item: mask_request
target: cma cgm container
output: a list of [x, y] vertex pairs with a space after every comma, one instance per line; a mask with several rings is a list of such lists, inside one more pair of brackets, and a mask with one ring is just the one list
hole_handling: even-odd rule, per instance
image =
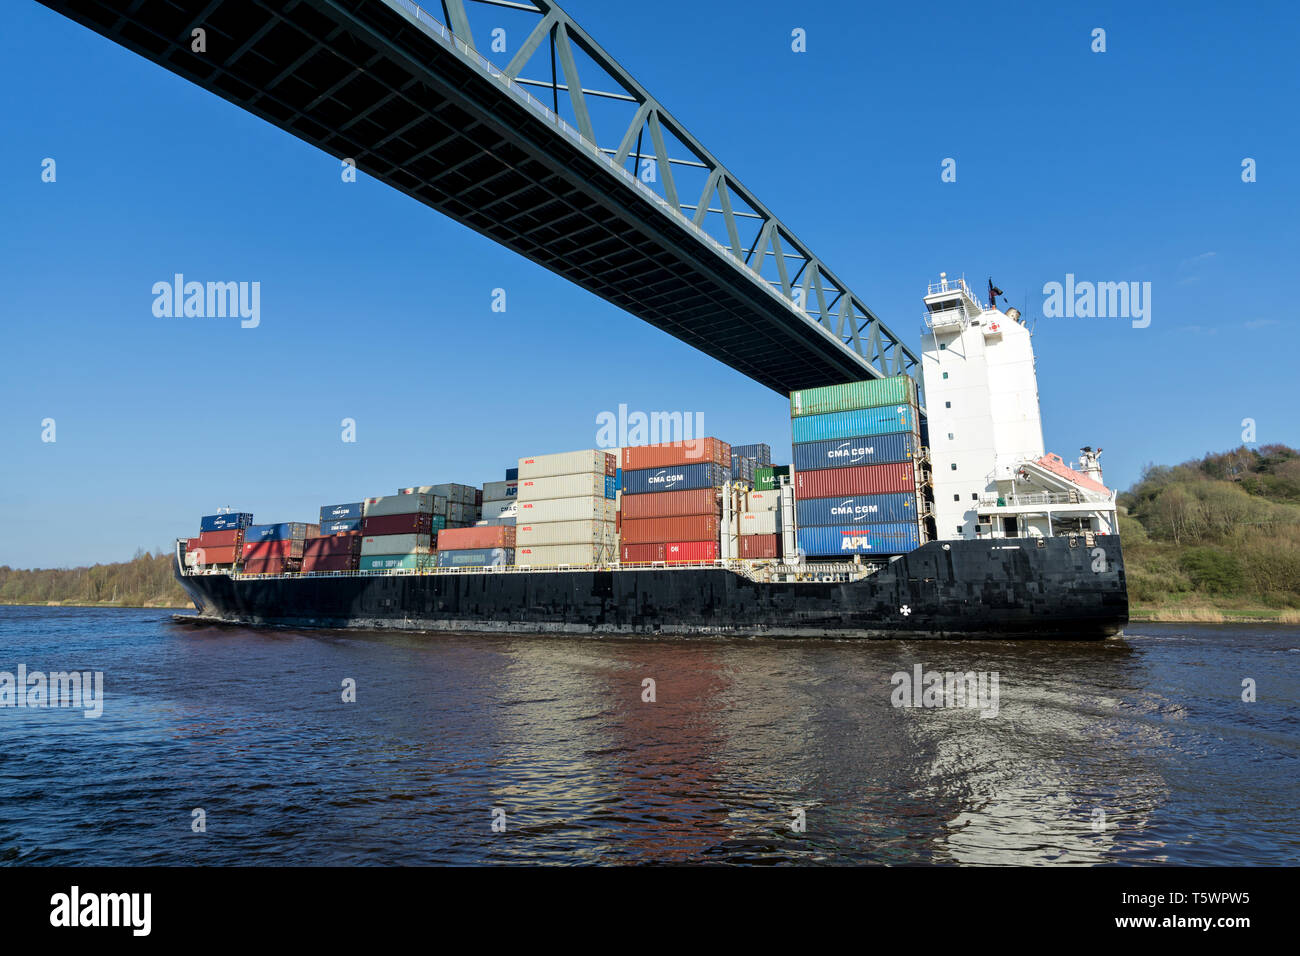
[[322, 526], [328, 521], [356, 519], [363, 517], [364, 501], [324, 506], [320, 509], [320, 518]]
[[517, 520], [521, 523], [533, 523], [555, 521], [590, 520], [613, 521], [615, 514], [614, 501], [601, 497], [584, 497], [535, 501], [520, 501], [517, 506]]
[[623, 448], [621, 466], [624, 472], [626, 491], [626, 473], [630, 471], [700, 463], [710, 463], [729, 468], [731, 463], [731, 446], [715, 438], [710, 437], [679, 442]]
[[864, 435], [876, 435], [900, 432], [918, 434], [918, 414], [914, 406], [898, 405], [887, 407], [873, 408], [800, 417], [792, 420], [793, 443], [798, 444], [853, 438]]
[[747, 560], [774, 559], [779, 557], [781, 552], [780, 534], [755, 534], [742, 536], [740, 540], [740, 557]]
[[364, 517], [377, 517], [391, 515], [418, 513], [435, 513], [435, 496], [431, 494], [413, 493], [378, 497], [366, 499], [363, 506]]
[[666, 546], [666, 562], [671, 563], [693, 563], [718, 561], [719, 543], [715, 540], [708, 541], [669, 542]]
[[913, 462], [861, 466], [805, 472], [796, 471], [793, 482], [796, 498], [823, 498], [835, 496], [849, 496], [861, 494], [891, 494], [916, 490], [916, 478]]
[[418, 512], [407, 514], [370, 516], [363, 519], [361, 531], [367, 536], [386, 536], [406, 534], [418, 534], [427, 535], [446, 526], [447, 522], [446, 516]]
[[244, 539], [246, 543], [286, 540], [300, 540], [309, 536], [315, 536], [319, 534], [319, 525], [296, 522], [285, 522], [274, 524], [252, 525], [245, 529]]
[[398, 534], [381, 536], [366, 536], [362, 538], [361, 552], [362, 556], [412, 554], [417, 553], [426, 554], [432, 551], [432, 537], [427, 534]]
[[872, 524], [838, 527], [802, 527], [798, 529], [797, 538], [798, 546], [808, 557], [826, 557], [859, 554], [904, 554], [917, 548], [921, 545], [919, 523], [912, 522]]
[[799, 471], [809, 471], [860, 465], [894, 463], [914, 460], [921, 446], [916, 436], [908, 431], [888, 434], [794, 445], [794, 466]]
[[437, 568], [508, 566], [514, 564], [514, 551], [507, 549], [478, 549], [474, 550], [457, 550], [439, 551], [437, 555]]
[[586, 520], [582, 521], [559, 521], [517, 525], [515, 541], [519, 547], [528, 547], [577, 544], [603, 544], [610, 540], [612, 532], [609, 523], [603, 521]]
[[855, 382], [795, 391], [790, 394], [791, 416], [795, 417], [856, 410], [889, 405], [919, 405], [916, 382], [909, 376], [901, 375], [888, 378]]
[[637, 519], [626, 519], [622, 521], [621, 536], [623, 544], [645, 544], [661, 542], [708, 541], [718, 541], [721, 521], [714, 515], [697, 515], [699, 516]]
[[518, 483], [518, 500], [541, 500], [589, 496], [605, 497], [611, 499], [615, 497], [615, 483], [614, 476], [594, 473], [580, 473], [576, 474], [530, 479], [521, 479]]
[[364, 519], [358, 517], [345, 519], [322, 519], [320, 530], [322, 535], [330, 535], [345, 534], [362, 531]]
[[234, 529], [245, 529], [253, 524], [253, 513], [228, 513], [200, 517], [200, 531], [218, 531]]
[[901, 522], [917, 519], [917, 497], [914, 491], [901, 493], [824, 498], [801, 498], [795, 503], [798, 527], [825, 526], [840, 526], [859, 523]]
[[520, 458], [518, 462], [518, 479], [521, 483], [525, 480], [577, 474], [597, 474], [614, 476], [618, 463], [615, 456], [598, 449], [570, 452]]
[[438, 534], [438, 551], [495, 550], [513, 550], [516, 542], [516, 528], [508, 526], [485, 526], [454, 529], [448, 529]]
[[624, 484], [623, 493], [625, 497], [648, 493], [721, 487], [729, 478], [729, 468], [712, 463], [701, 463], [631, 470], [625, 470], [623, 476]]
[[677, 517], [708, 514], [720, 515], [720, 504], [716, 490], [712, 487], [691, 490], [658, 492], [643, 494], [629, 494], [622, 499], [621, 515], [624, 520], [657, 517]]
[[516, 498], [496, 500], [485, 500], [481, 510], [481, 520], [489, 520], [501, 518], [505, 516], [513, 518], [516, 512]]

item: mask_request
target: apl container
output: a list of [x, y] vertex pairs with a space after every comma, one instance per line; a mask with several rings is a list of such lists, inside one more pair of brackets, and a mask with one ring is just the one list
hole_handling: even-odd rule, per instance
[[320, 528], [322, 535], [328, 535], [343, 534], [362, 530], [364, 519], [357, 517], [347, 519], [331, 520], [323, 519]]
[[329, 521], [356, 519], [363, 517], [364, 502], [348, 503], [324, 506], [320, 510], [320, 520], [322, 525]]
[[867, 494], [889, 494], [916, 491], [915, 472], [913, 462], [873, 465], [795, 473], [793, 482], [796, 498], [821, 498]]
[[796, 417], [871, 408], [892, 405], [917, 405], [917, 386], [913, 379], [905, 375], [887, 378], [855, 382], [795, 391], [790, 394], [792, 417]]
[[576, 474], [589, 474], [614, 475], [617, 467], [617, 458], [599, 448], [572, 452], [533, 456], [520, 458], [518, 464], [518, 481], [524, 480]]
[[729, 468], [731, 461], [731, 446], [715, 438], [709, 437], [670, 443], [623, 448], [620, 464], [624, 472], [681, 465], [712, 463]]
[[483, 485], [483, 502], [511, 499], [516, 497], [518, 486], [518, 481], [500, 481], [488, 482]]
[[650, 493], [721, 487], [729, 478], [729, 468], [711, 463], [701, 463], [624, 471], [624, 497]]
[[253, 524], [253, 513], [227, 513], [222, 514], [203, 516], [200, 522], [200, 531], [218, 531], [234, 529], [245, 529]]
[[917, 495], [913, 492], [891, 494], [822, 498], [799, 498], [796, 504], [797, 525], [801, 527], [824, 526], [839, 526], [863, 523], [899, 522], [917, 519]]
[[890, 406], [804, 416], [792, 420], [793, 443], [797, 444], [853, 438], [866, 435], [876, 435], [902, 432], [917, 433], [918, 417], [915, 407], [908, 405]]
[[475, 550], [513, 550], [516, 542], [516, 528], [508, 526], [477, 526], [465, 528], [443, 530], [438, 534], [438, 551]]
[[807, 471], [872, 464], [893, 463], [913, 460], [921, 447], [916, 436], [909, 432], [899, 432], [891, 434], [826, 441], [794, 445], [793, 452], [795, 468], [800, 471]]
[[797, 534], [798, 547], [809, 557], [827, 557], [850, 556], [854, 554], [898, 554], [910, 552], [921, 545], [920, 530], [917, 522], [882, 523], [837, 527], [800, 527]]
[[640, 544], [673, 541], [718, 541], [721, 521], [712, 514], [686, 517], [623, 519], [621, 530], [621, 544]]
[[398, 534], [381, 536], [366, 536], [362, 538], [361, 552], [362, 556], [379, 555], [392, 555], [413, 553], [428, 554], [432, 549], [432, 537], [427, 534]]
[[720, 505], [716, 489], [711, 488], [629, 495], [622, 499], [621, 513], [624, 520], [629, 519], [661, 517], [677, 517], [693, 515], [720, 515]]
[[437, 568], [508, 566], [514, 564], [514, 551], [507, 549], [475, 549], [473, 550], [440, 550], [437, 555]]

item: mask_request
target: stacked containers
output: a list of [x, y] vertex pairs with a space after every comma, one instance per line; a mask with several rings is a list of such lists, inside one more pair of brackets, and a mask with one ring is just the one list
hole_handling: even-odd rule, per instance
[[759, 468], [771, 466], [771, 451], [770, 446], [764, 443], [746, 445], [732, 445], [731, 478], [735, 481], [745, 481], [753, 485], [757, 478], [757, 472]]
[[320, 536], [310, 537], [305, 541], [302, 564], [302, 572], [352, 571], [358, 569], [361, 543], [363, 532], [363, 501], [323, 506], [320, 510]]
[[498, 525], [463, 528], [450, 528], [441, 532], [438, 539], [437, 566], [441, 568], [498, 566], [513, 565], [516, 540], [516, 530], [513, 526]]
[[455, 483], [446, 483], [436, 485], [420, 486], [398, 489], [401, 495], [422, 494], [433, 495], [436, 499], [433, 514], [435, 518], [440, 515], [445, 518], [445, 527], [458, 528], [471, 526], [479, 519], [482, 496], [481, 490], [472, 486]]
[[243, 571], [250, 574], [278, 574], [300, 570], [307, 538], [319, 536], [320, 525], [297, 522], [284, 522], [272, 524], [250, 525], [245, 531], [242, 549]]
[[598, 448], [567, 453], [519, 458], [518, 477], [515, 563], [519, 565], [595, 565], [612, 563], [617, 548], [615, 479], [617, 457]]
[[[514, 516], [517, 499], [518, 479], [508, 479], [485, 483], [482, 489], [481, 519], [495, 520]], [[516, 472], [518, 469], [509, 469]]]
[[200, 533], [197, 537], [188, 539], [185, 556], [185, 566], [191, 568], [217, 567], [222, 568], [231, 568], [241, 560], [246, 529], [252, 525], [254, 516], [250, 513], [226, 513], [201, 517]]
[[363, 536], [360, 551], [359, 567], [362, 571], [424, 568], [432, 564], [435, 535], [448, 523], [445, 515], [434, 515], [437, 498], [434, 494], [414, 492], [367, 499], [363, 504]]
[[921, 478], [916, 465], [921, 448], [916, 383], [906, 375], [791, 392], [794, 469], [793, 479], [799, 547], [808, 557], [905, 553], [923, 544]]
[[744, 498], [745, 508], [738, 516], [739, 534], [739, 557], [749, 560], [778, 558], [781, 553], [781, 529], [780, 490], [763, 490], [755, 489], [747, 493]]
[[706, 562], [718, 560], [721, 526], [719, 490], [731, 477], [732, 447], [714, 437], [691, 441], [625, 448], [622, 454], [622, 489], [619, 560], [625, 563], [667, 562]]

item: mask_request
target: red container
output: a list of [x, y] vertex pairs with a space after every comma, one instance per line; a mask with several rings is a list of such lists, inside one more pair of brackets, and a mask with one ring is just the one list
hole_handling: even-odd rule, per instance
[[859, 466], [845, 468], [798, 472], [794, 476], [794, 489], [796, 498], [816, 498], [867, 494], [872, 495], [915, 491], [915, 475], [913, 462]]
[[662, 562], [666, 560], [666, 551], [667, 545], [662, 543], [650, 544], [623, 545], [621, 549], [621, 562], [626, 563], [639, 563]]
[[360, 554], [362, 537], [358, 534], [348, 534], [344, 535], [315, 537], [306, 539], [303, 552], [304, 560], [343, 556], [355, 556]]
[[242, 549], [242, 553], [245, 563], [251, 560], [256, 561], [271, 558], [302, 558], [306, 539], [280, 540], [257, 542], [245, 542]]
[[621, 544], [646, 544], [671, 541], [718, 541], [721, 520], [713, 515], [697, 515], [686, 517], [629, 519], [622, 522]]
[[280, 574], [298, 570], [301, 564], [301, 560], [281, 557], [262, 558], [264, 559], [245, 560], [243, 567], [244, 573], [253, 574]]
[[718, 560], [719, 544], [715, 541], [694, 541], [669, 543], [666, 546], [668, 563], [684, 563], [709, 562]]
[[198, 536], [193, 538], [187, 538], [186, 547], [187, 552], [192, 552], [200, 546], [200, 539]]
[[780, 535], [772, 534], [768, 535], [740, 535], [740, 557], [744, 559], [770, 559], [779, 557], [781, 552]]
[[363, 519], [362, 532], [363, 536], [381, 536], [401, 534], [430, 534], [432, 530], [432, 515], [428, 513], [412, 513], [408, 514], [368, 517]]
[[244, 529], [228, 529], [228, 530], [201, 532], [199, 536], [199, 546], [207, 548], [220, 547], [239, 547], [243, 545]]
[[314, 557], [304, 557], [301, 570], [305, 572], [346, 571], [357, 570], [359, 565], [359, 556], [355, 554], [340, 554]]
[[516, 528], [507, 526], [462, 527], [441, 530], [438, 535], [437, 544], [439, 550], [515, 549]]
[[676, 517], [698, 515], [720, 515], [720, 506], [715, 488], [704, 488], [695, 490], [660, 492], [624, 496], [620, 512], [628, 519], [637, 519], [657, 517]]
[[201, 556], [204, 565], [215, 565], [234, 564], [239, 558], [240, 550], [233, 545], [226, 547], [205, 547], [201, 546], [189, 552], [197, 558]]
[[667, 467], [677, 465], [713, 462], [728, 468], [732, 462], [730, 445], [715, 438], [701, 438], [686, 441], [624, 448], [622, 452], [622, 469], [627, 470]]
[[482, 488], [477, 488], [479, 489], [475, 489], [475, 506], [481, 507], [483, 500], [483, 492]]

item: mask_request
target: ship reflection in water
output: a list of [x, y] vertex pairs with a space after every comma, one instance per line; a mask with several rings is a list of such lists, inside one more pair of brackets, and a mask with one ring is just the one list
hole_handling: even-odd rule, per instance
[[[907, 864], [1296, 863], [1298, 640], [1293, 630], [1139, 625], [1127, 640], [1098, 643], [699, 641], [297, 632], [178, 626], [156, 611], [0, 608], [0, 635], [15, 660], [104, 671], [107, 699], [98, 721], [60, 711], [0, 713], [0, 786], [9, 795], [0, 862], [132, 864], [689, 863]], [[930, 672], [985, 676], [983, 707], [894, 705]], [[1259, 680], [1259, 702], [1241, 702], [1242, 676]], [[205, 808], [207, 833], [191, 833], [191, 810]], [[343, 679], [356, 679], [357, 703], [341, 702]], [[986, 697], [996, 674], [996, 708]]]

